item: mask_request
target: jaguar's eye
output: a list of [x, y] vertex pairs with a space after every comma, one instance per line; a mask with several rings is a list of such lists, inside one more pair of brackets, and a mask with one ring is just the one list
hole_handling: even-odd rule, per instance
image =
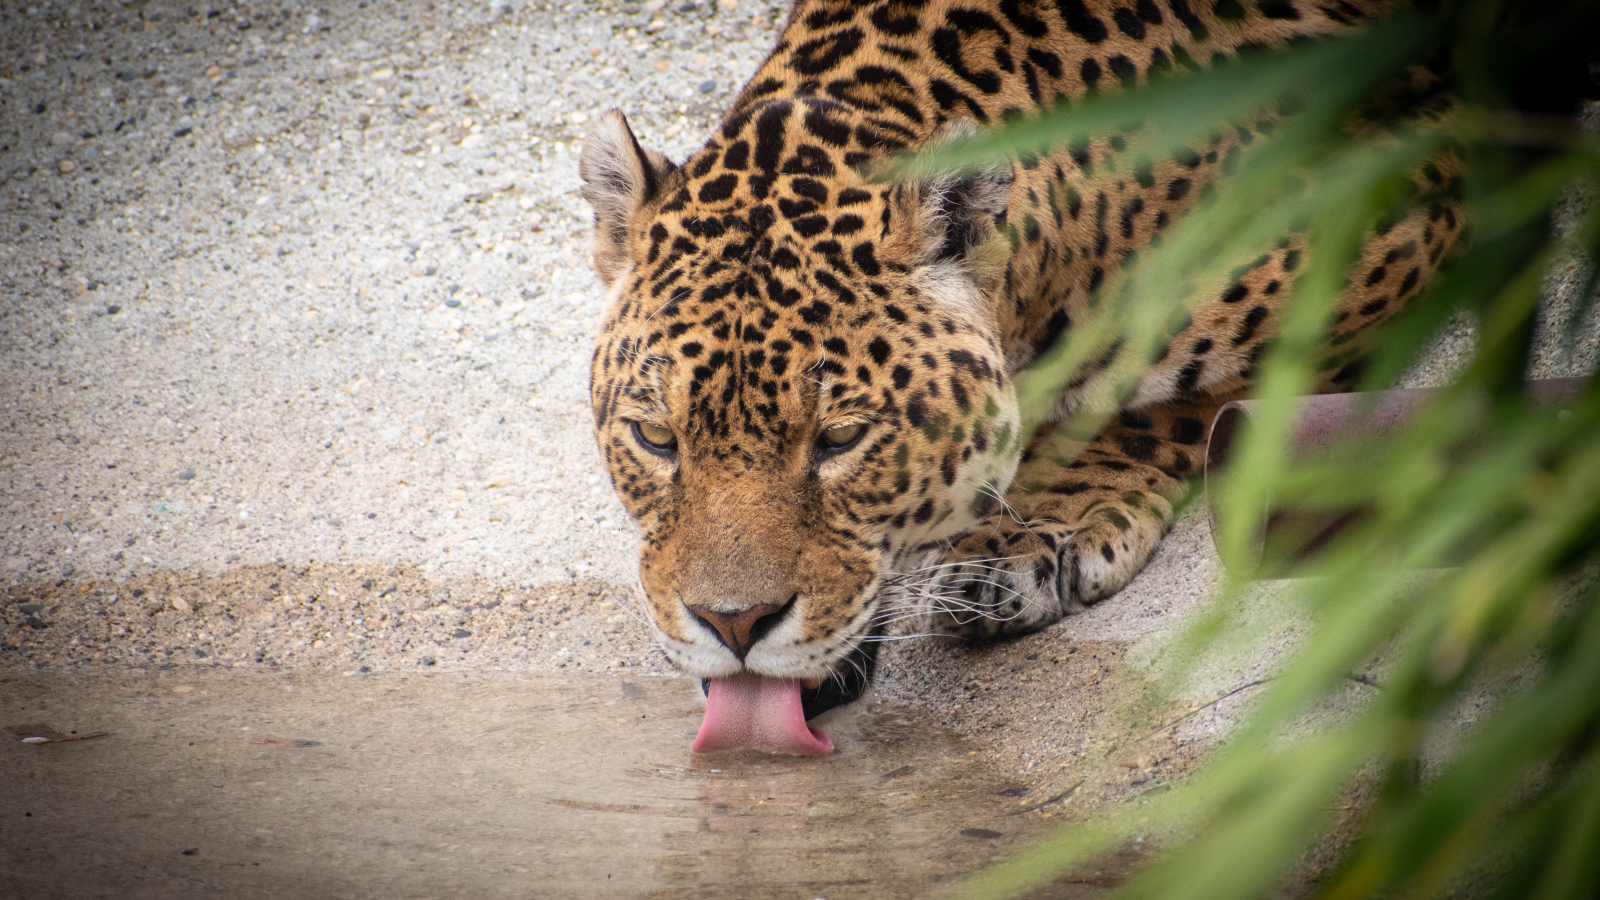
[[866, 429], [866, 425], [859, 423], [834, 425], [824, 430], [821, 436], [821, 443], [828, 449], [837, 451], [845, 449], [857, 442]]
[[635, 438], [648, 449], [664, 453], [676, 450], [677, 440], [671, 429], [658, 424], [634, 421], [632, 425], [632, 431]]

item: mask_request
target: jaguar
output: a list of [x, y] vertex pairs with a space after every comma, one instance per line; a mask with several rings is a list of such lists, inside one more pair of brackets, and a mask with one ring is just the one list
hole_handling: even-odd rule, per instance
[[[606, 288], [605, 313], [591, 363], [591, 398], [598, 444], [615, 489], [642, 534], [639, 572], [650, 619], [666, 656], [707, 687], [707, 714], [694, 748], [825, 754], [832, 744], [808, 719], [859, 697], [870, 682], [882, 636], [898, 619], [973, 640], [1028, 634], [1116, 593], [1142, 568], [1171, 525], [1175, 502], [1200, 464], [1207, 424], [1218, 405], [1244, 393], [1309, 260], [1303, 235], [1286, 234], [1242, 263], [1232, 279], [1191, 304], [1192, 316], [1125, 399], [1107, 389], [1109, 360], [1089, 364], [1063, 387], [1055, 415], [1110, 403], [1108, 423], [1092, 440], [1074, 440], [1048, 426], [1024, 434], [1015, 377], [1092, 312], [1101, 284], [1211, 193], [1225, 189], [1243, 148], [1275, 127], [1283, 111], [1267, 110], [1167, 157], [1120, 164], [1125, 138], [1113, 133], [971, 173], [882, 182], [872, 167], [897, 154], [968, 139], [978, 129], [1142, 84], [1171, 70], [1208, 68], [1252, 49], [1347, 33], [1390, 10], [1374, 0], [797, 0], [773, 49], [702, 147], [680, 164], [642, 145], [620, 110], [600, 117], [583, 145], [581, 173], [594, 216], [593, 263]], [[1421, 291], [1461, 238], [1465, 212], [1451, 187], [1460, 165], [1446, 153], [1414, 173], [1421, 200], [1367, 235], [1324, 348], [1321, 390], [1349, 389], [1370, 334]], [[1420, 64], [1409, 77], [1419, 97], [1442, 76]]]

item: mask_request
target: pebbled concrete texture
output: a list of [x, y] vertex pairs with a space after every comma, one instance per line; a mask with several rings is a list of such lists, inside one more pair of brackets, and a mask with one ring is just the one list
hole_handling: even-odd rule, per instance
[[[773, 41], [785, 4], [750, 0], [633, 3], [251, 2], [39, 0], [0, 6], [0, 663], [9, 670], [220, 668], [362, 673], [582, 670], [668, 675], [635, 607], [635, 533], [601, 475], [586, 398], [588, 348], [600, 309], [600, 284], [586, 263], [589, 212], [577, 192], [576, 150], [588, 121], [621, 106], [646, 144], [681, 159], [697, 145]], [[1279, 619], [1255, 653], [1219, 664], [1187, 690], [1174, 727], [1151, 733], [1137, 701], [1174, 630], [1202, 604], [1219, 571], [1202, 510], [1191, 510], [1127, 592], [1042, 634], [999, 646], [969, 647], [932, 640], [895, 642], [884, 655], [879, 700], [927, 707], [935, 721], [980, 738], [1001, 769], [1025, 774], [1045, 797], [1124, 799], [1179, 775], [1233, 720], [1296, 639], [1293, 621]], [[1579, 339], [1565, 344], [1545, 329], [1535, 374], [1566, 375], [1594, 370], [1594, 316]], [[1438, 383], [1471, 352], [1472, 323], [1455, 323], [1407, 383]], [[1579, 265], [1552, 275], [1550, 322], [1576, 308]]]

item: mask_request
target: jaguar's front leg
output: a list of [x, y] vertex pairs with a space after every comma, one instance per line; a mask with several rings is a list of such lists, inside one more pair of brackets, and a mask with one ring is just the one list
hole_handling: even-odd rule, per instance
[[915, 588], [928, 607], [930, 628], [971, 638], [1009, 637], [1035, 631], [1120, 590], [1143, 567], [1170, 526], [1175, 504], [1203, 459], [1206, 424], [1219, 402], [1167, 403], [1121, 413], [1088, 445], [1053, 434], [1034, 439], [1001, 508], [933, 559]]

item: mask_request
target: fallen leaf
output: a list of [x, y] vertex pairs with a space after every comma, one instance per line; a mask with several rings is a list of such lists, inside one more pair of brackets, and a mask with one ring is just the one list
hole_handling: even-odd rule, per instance
[[81, 734], [64, 734], [56, 731], [48, 724], [40, 723], [28, 725], [8, 726], [7, 731], [18, 736], [23, 743], [36, 744], [53, 744], [89, 740], [109, 736], [110, 732], [93, 732]]

